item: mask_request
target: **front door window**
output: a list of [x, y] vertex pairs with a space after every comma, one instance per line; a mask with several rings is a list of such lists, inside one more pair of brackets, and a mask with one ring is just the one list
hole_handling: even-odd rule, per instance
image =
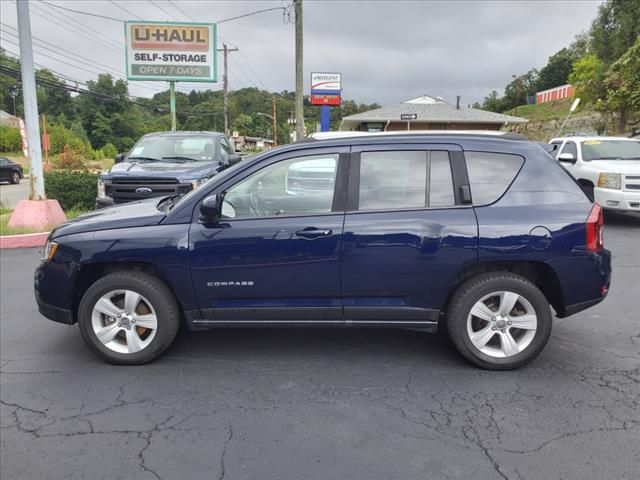
[[227, 218], [238, 219], [284, 216], [304, 216], [331, 213], [338, 161], [338, 154], [328, 154], [295, 158], [269, 166], [250, 176], [229, 189], [224, 196], [222, 215]]

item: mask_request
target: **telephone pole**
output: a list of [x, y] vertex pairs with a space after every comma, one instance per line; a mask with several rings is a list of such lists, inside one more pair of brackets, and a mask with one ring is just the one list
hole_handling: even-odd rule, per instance
[[295, 70], [296, 74], [295, 89], [295, 108], [296, 130], [296, 140], [301, 140], [304, 135], [303, 91], [303, 23], [302, 0], [294, 0], [295, 22]]
[[223, 86], [224, 120], [224, 131], [225, 135], [229, 135], [228, 105], [228, 53], [238, 51], [238, 48], [228, 48], [226, 44], [223, 44], [223, 49], [218, 49], [218, 52], [222, 52], [223, 54], [224, 71], [223, 76]]
[[42, 158], [39, 127], [39, 121], [33, 60], [29, 4], [27, 0], [17, 0], [17, 15], [19, 35], [20, 53], [24, 109], [30, 167], [30, 183], [31, 187], [30, 200], [45, 200]]

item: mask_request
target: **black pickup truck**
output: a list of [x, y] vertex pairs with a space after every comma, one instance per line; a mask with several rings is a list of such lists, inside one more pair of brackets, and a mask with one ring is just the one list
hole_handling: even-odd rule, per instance
[[148, 198], [185, 194], [194, 189], [229, 166], [240, 161], [241, 157], [235, 153], [228, 138], [223, 133], [183, 131], [179, 132], [159, 132], [143, 135], [127, 154], [116, 155], [114, 168], [100, 175], [98, 183], [98, 192], [96, 200], [96, 209]]

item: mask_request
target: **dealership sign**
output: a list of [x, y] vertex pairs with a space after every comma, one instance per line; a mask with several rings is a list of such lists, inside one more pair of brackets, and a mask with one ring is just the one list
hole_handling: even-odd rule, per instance
[[188, 23], [129, 21], [125, 23], [126, 51], [126, 65], [127, 79], [132, 80], [193, 81], [204, 82], [215, 82], [217, 78], [216, 49], [216, 25], [204, 23]]
[[341, 73], [311, 73], [311, 105], [324, 105], [339, 106], [341, 102], [341, 94], [342, 90], [341, 83]]

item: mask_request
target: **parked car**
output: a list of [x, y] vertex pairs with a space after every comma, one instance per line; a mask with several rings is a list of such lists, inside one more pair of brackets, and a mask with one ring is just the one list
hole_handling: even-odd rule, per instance
[[[182, 321], [192, 330], [236, 326], [296, 326], [401, 327], [433, 332], [444, 327], [462, 356], [487, 370], [516, 368], [534, 359], [547, 343], [552, 327], [551, 305], [558, 317], [570, 316], [602, 301], [608, 293], [611, 273], [610, 252], [604, 248], [602, 208], [591, 202], [570, 175], [538, 145], [512, 133], [406, 133], [326, 136], [323, 140], [310, 139], [266, 152], [219, 173], [198, 189], [183, 196], [145, 200], [84, 215], [52, 231], [35, 277], [35, 291], [40, 312], [51, 320], [78, 325], [86, 345], [108, 362], [137, 365], [153, 360], [170, 346]], [[323, 171], [331, 161], [334, 174], [330, 196], [308, 188], [291, 192], [286, 175], [320, 159]]]
[[615, 137], [581, 136], [571, 136], [551, 139], [550, 144], [557, 146], [556, 157], [559, 161], [575, 178], [591, 198], [605, 209], [625, 211], [640, 211], [640, 139], [635, 139]]
[[0, 181], [8, 181], [12, 184], [19, 184], [20, 180], [24, 177], [23, 173], [23, 169], [21, 165], [5, 157], [0, 157]]
[[198, 187], [207, 180], [229, 166], [240, 161], [241, 157], [235, 153], [228, 138], [223, 133], [180, 131], [182, 132], [158, 132], [144, 135], [125, 156], [121, 154], [116, 157], [116, 163], [110, 171], [100, 175], [98, 183], [98, 194], [96, 200], [96, 207], [101, 208], [152, 197], [160, 197], [185, 194]]

